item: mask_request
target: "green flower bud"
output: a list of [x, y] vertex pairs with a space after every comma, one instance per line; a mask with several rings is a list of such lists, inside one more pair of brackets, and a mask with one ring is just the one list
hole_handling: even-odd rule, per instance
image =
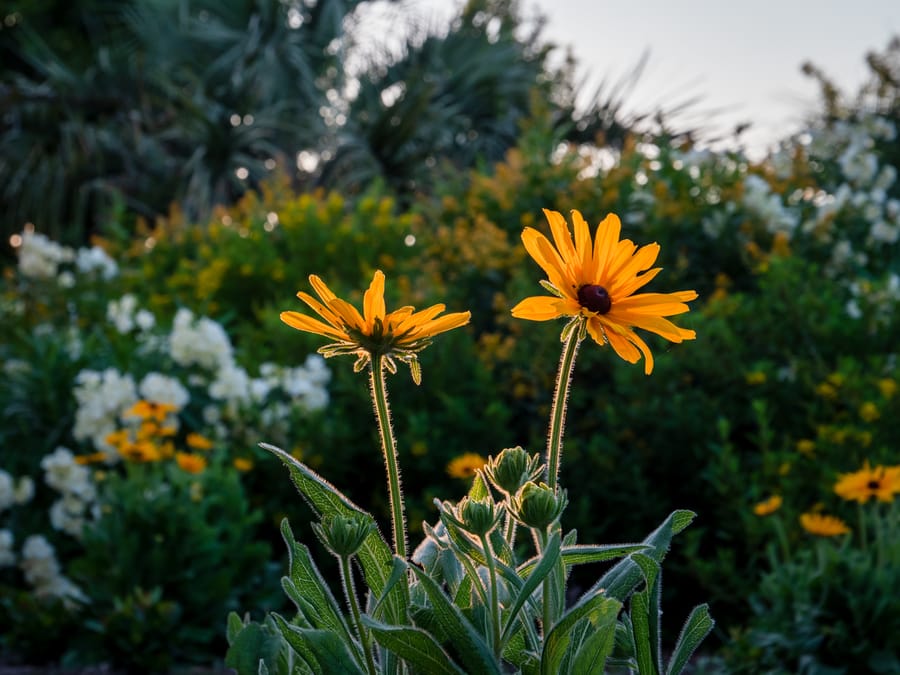
[[530, 456], [521, 446], [503, 449], [498, 456], [490, 458], [484, 468], [484, 472], [494, 486], [508, 497], [514, 495], [526, 482], [534, 480], [539, 476], [543, 468], [538, 454]]
[[323, 519], [321, 524], [313, 522], [312, 527], [315, 533], [329, 551], [339, 558], [352, 556], [356, 554], [373, 528], [374, 524], [370, 518], [362, 514], [354, 514], [347, 516], [339, 515], [329, 516]]
[[565, 490], [557, 494], [547, 485], [543, 483], [538, 484], [528, 481], [511, 500], [510, 510], [514, 518], [525, 526], [537, 529], [544, 530], [560, 517], [567, 504], [567, 500]]
[[502, 514], [492, 499], [488, 498], [482, 499], [472, 499], [465, 496], [453, 509], [456, 524], [475, 536], [483, 536], [490, 532], [497, 524]]

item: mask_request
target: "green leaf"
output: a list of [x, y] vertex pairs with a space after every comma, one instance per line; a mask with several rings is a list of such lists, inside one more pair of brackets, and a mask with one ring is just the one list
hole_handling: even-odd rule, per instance
[[473, 482], [468, 494], [470, 500], [482, 500], [492, 496], [480, 473], [476, 471]]
[[[319, 518], [328, 515], [340, 515], [363, 514], [369, 518], [373, 517], [361, 509], [324, 479], [289, 454], [279, 448], [262, 442], [259, 446], [273, 453], [288, 467], [291, 477], [297, 488]], [[365, 540], [357, 556], [365, 577], [366, 584], [376, 597], [380, 597], [384, 592], [393, 567], [393, 554], [390, 547], [381, 536], [377, 528], [373, 528]], [[408, 588], [405, 583], [397, 583], [387, 593], [384, 603], [384, 616], [389, 623], [402, 624], [406, 622], [406, 614], [409, 603]]]
[[465, 671], [460, 669], [432, 636], [420, 628], [401, 626], [390, 626], [363, 615], [362, 620], [375, 638], [382, 646], [398, 655], [415, 670], [412, 672], [420, 672], [438, 675], [464, 675]]
[[632, 594], [631, 601], [631, 616], [638, 671], [639, 675], [657, 675], [657, 671], [652, 654], [649, 620], [649, 601], [646, 592]]
[[285, 640], [304, 658], [315, 673], [325, 675], [333, 673], [340, 673], [350, 675], [364, 675], [343, 641], [334, 633], [330, 631], [298, 627], [288, 623], [282, 616], [273, 613], [273, 617]]
[[518, 591], [507, 618], [507, 622], [501, 634], [501, 644], [505, 643], [516, 624], [518, 613], [532, 594], [557, 563], [560, 553], [560, 538], [558, 533], [554, 533], [547, 545], [538, 563], [523, 585]]
[[[628, 558], [621, 561], [603, 575], [591, 588], [586, 595], [603, 589], [607, 595], [623, 601], [632, 593], [643, 578], [642, 569], [632, 560]], [[671, 514], [660, 526], [645, 539], [643, 543], [650, 547], [642, 553], [661, 564], [667, 552], [674, 534], [683, 530], [691, 521], [696, 514], [689, 511], [676, 511]]]
[[682, 671], [695, 650], [712, 629], [715, 623], [709, 612], [708, 605], [703, 604], [694, 608], [684, 625], [682, 629], [666, 670], [667, 675], [679, 675]]
[[614, 621], [622, 606], [621, 602], [597, 592], [592, 596], [583, 598], [567, 612], [560, 619], [547, 636], [544, 642], [543, 652], [541, 662], [541, 674], [546, 675], [557, 675], [567, 651], [572, 643], [572, 635], [575, 628], [582, 619], [586, 619], [594, 626], [603, 625], [610, 620]]
[[605, 663], [614, 648], [617, 623], [615, 613], [607, 616], [587, 634], [576, 654], [571, 673], [600, 673], [605, 672]]
[[[256, 675], [258, 671], [260, 662], [274, 663], [284, 643], [279, 635], [271, 633], [256, 622], [245, 625], [241, 622], [241, 628], [229, 639], [230, 645], [225, 658], [225, 665], [237, 671], [238, 675]], [[229, 617], [230, 629], [232, 622], [232, 616], [241, 621], [233, 612]]]
[[229, 645], [233, 643], [236, 636], [244, 629], [245, 625], [243, 621], [236, 612], [233, 611], [228, 614], [226, 629], [226, 638]]
[[410, 566], [425, 591], [434, 609], [434, 616], [453, 644], [468, 672], [490, 675], [500, 673], [496, 660], [482, 637], [467, 620], [459, 608], [453, 605], [433, 579], [415, 566]]
[[[634, 544], [562, 546], [560, 553], [566, 566], [598, 562], [602, 562], [652, 548], [645, 543]], [[541, 556], [536, 556], [521, 564], [517, 569], [523, 576], [529, 574], [538, 562]]]
[[287, 519], [282, 519], [281, 531], [289, 551], [289, 563], [290, 577], [284, 580], [283, 586], [290, 597], [298, 605], [298, 609], [314, 628], [326, 630], [334, 633], [346, 644], [358, 652], [357, 656], [361, 657], [353, 635], [343, 615], [337, 602], [315, 564], [307, 547], [295, 540]]

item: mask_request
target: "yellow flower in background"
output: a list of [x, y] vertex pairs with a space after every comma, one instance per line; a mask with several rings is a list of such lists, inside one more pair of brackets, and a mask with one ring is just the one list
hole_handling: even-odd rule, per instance
[[126, 443], [116, 448], [125, 459], [140, 463], [155, 462], [161, 460], [162, 456], [158, 447], [152, 442], [145, 440], [141, 440], [133, 442]]
[[850, 528], [839, 518], [832, 516], [815, 513], [805, 513], [800, 516], [800, 524], [808, 533], [818, 536], [829, 537], [841, 535], [850, 533]]
[[387, 369], [396, 372], [394, 358], [409, 365], [415, 382], [419, 384], [421, 380], [416, 354], [430, 344], [433, 336], [468, 324], [471, 312], [460, 312], [439, 316], [447, 308], [441, 303], [417, 312], [411, 305], [387, 313], [384, 298], [385, 275], [378, 269], [364, 297], [362, 314], [352, 305], [336, 296], [318, 276], [312, 275], [308, 278], [321, 301], [302, 291], [296, 295], [318, 314], [325, 322], [295, 311], [285, 311], [280, 314], [281, 321], [296, 329], [324, 336], [336, 341], [319, 349], [322, 356], [353, 355], [358, 357], [355, 369], [360, 371], [374, 357], [385, 356]]
[[861, 418], [866, 422], [870, 423], [880, 418], [880, 413], [877, 406], [872, 402], [867, 401], [861, 405], [858, 412]]
[[745, 374], [745, 380], [748, 385], [758, 385], [763, 384], [767, 381], [767, 377], [765, 372], [759, 371], [753, 371]]
[[851, 473], [841, 474], [834, 488], [836, 494], [846, 500], [864, 503], [873, 498], [883, 502], [891, 502], [895, 494], [900, 493], [900, 466], [889, 467], [879, 466], [871, 468], [867, 460], [861, 470]]
[[524, 299], [513, 308], [512, 316], [529, 320], [544, 321], [567, 316], [584, 318], [588, 334], [600, 345], [609, 344], [622, 359], [634, 364], [644, 356], [646, 375], [653, 371], [653, 358], [648, 345], [635, 333], [634, 328], [648, 330], [676, 343], [696, 338], [695, 331], [680, 328], [664, 318], [690, 311], [686, 303], [698, 297], [694, 290], [671, 293], [635, 293], [659, 273], [661, 268], [651, 268], [661, 249], [656, 242], [640, 248], [629, 239], [620, 239], [621, 223], [616, 215], [610, 214], [599, 224], [593, 242], [587, 222], [578, 211], [573, 210], [574, 242], [567, 223], [561, 213], [543, 209], [550, 226], [555, 245], [534, 228], [525, 228], [521, 236], [526, 249], [547, 275], [548, 280], [541, 285], [554, 296], [535, 296]]
[[254, 463], [252, 459], [240, 457], [238, 457], [233, 460], [233, 466], [239, 471], [243, 473], [248, 472], [254, 468]]
[[767, 516], [776, 512], [782, 505], [783, 501], [781, 495], [773, 495], [765, 500], [754, 505], [753, 510], [754, 514], [758, 516]]
[[823, 398], [830, 399], [835, 399], [837, 396], [837, 391], [836, 387], [832, 384], [828, 382], [823, 382], [816, 386], [815, 390], [817, 394]]
[[136, 417], [143, 420], [153, 420], [160, 423], [165, 421], [168, 414], [177, 411], [174, 405], [145, 400], [141, 400], [136, 403], [124, 413], [124, 417]]
[[798, 452], [808, 457], [812, 457], [815, 453], [816, 445], [814, 441], [810, 439], [801, 439], [796, 442], [796, 448]]
[[475, 475], [476, 471], [487, 463], [487, 459], [479, 454], [470, 452], [459, 456], [449, 462], [446, 469], [448, 474], [452, 477], [457, 478], [470, 478]]
[[205, 470], [207, 463], [205, 458], [196, 454], [181, 452], [175, 452], [175, 458], [176, 462], [181, 469], [189, 473], [196, 474], [200, 473]]
[[213, 441], [198, 433], [192, 432], [187, 435], [186, 439], [186, 443], [191, 449], [198, 450], [210, 450], [214, 445]]
[[898, 386], [896, 381], [890, 378], [883, 378], [878, 381], [877, 385], [881, 394], [884, 398], [889, 399], [896, 393]]

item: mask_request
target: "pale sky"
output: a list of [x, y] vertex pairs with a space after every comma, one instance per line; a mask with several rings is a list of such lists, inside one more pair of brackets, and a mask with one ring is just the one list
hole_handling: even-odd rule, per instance
[[[800, 125], [804, 112], [815, 108], [817, 87], [799, 71], [803, 61], [813, 61], [847, 91], [854, 92], [867, 73], [864, 59], [867, 50], [883, 50], [892, 35], [900, 34], [900, 0], [762, 0], [735, 2], [724, 0], [639, 0], [634, 2], [599, 0], [520, 0], [526, 14], [538, 9], [550, 18], [544, 36], [559, 45], [570, 45], [593, 89], [604, 77], [612, 81], [627, 73], [649, 49], [649, 62], [630, 99], [638, 110], [695, 95], [704, 97], [695, 110], [723, 110], [716, 117], [722, 130], [730, 130], [739, 121], [752, 121], [754, 127], [743, 137], [748, 148], [757, 152]], [[406, 0], [405, 7], [441, 26], [463, 0]]]

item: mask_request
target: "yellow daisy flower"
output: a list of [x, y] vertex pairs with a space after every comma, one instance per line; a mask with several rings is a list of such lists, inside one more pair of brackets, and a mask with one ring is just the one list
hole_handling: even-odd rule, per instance
[[776, 512], [781, 506], [783, 502], [781, 495], [773, 495], [765, 500], [754, 505], [753, 510], [754, 514], [761, 517], [770, 515]]
[[487, 459], [479, 454], [470, 452], [461, 455], [450, 461], [447, 466], [447, 472], [451, 477], [458, 478], [470, 478], [475, 475], [476, 471], [482, 467], [487, 463]]
[[864, 503], [873, 498], [883, 502], [891, 502], [895, 494], [900, 493], [900, 466], [889, 467], [879, 466], [871, 468], [867, 460], [861, 470], [840, 475], [834, 489], [836, 494], [846, 500]]
[[241, 457], [236, 457], [233, 461], [233, 466], [239, 471], [243, 473], [247, 472], [253, 469], [254, 463], [252, 459]]
[[176, 462], [181, 469], [189, 473], [196, 474], [200, 473], [207, 467], [207, 462], [205, 458], [196, 454], [181, 452], [176, 452], [175, 455]]
[[545, 209], [544, 213], [550, 225], [555, 246], [542, 234], [533, 228], [525, 228], [521, 236], [527, 251], [549, 277], [541, 285], [556, 297], [538, 296], [526, 298], [512, 309], [513, 317], [537, 321], [544, 321], [566, 316], [579, 318], [585, 322], [587, 333], [599, 344], [610, 344], [619, 357], [634, 364], [644, 355], [646, 375], [653, 370], [653, 357], [646, 343], [635, 333], [634, 328], [648, 330], [676, 343], [696, 338], [695, 331], [680, 328], [664, 318], [689, 311], [686, 303], [698, 297], [693, 290], [670, 293], [634, 293], [655, 277], [662, 268], [651, 268], [661, 248], [655, 243], [640, 248], [628, 239], [620, 239], [621, 223], [616, 215], [610, 214], [600, 224], [592, 241], [589, 226], [578, 211], [572, 210], [575, 242], [561, 213]]
[[190, 432], [186, 438], [186, 442], [189, 447], [196, 450], [210, 450], [214, 445], [213, 441], [202, 435], [195, 432]]
[[441, 303], [417, 312], [411, 305], [387, 313], [384, 298], [385, 275], [378, 269], [364, 297], [362, 314], [351, 304], [337, 297], [319, 277], [311, 274], [309, 281], [322, 302], [302, 291], [296, 295], [318, 314], [325, 323], [293, 310], [280, 313], [281, 320], [295, 329], [324, 336], [335, 341], [318, 350], [325, 357], [349, 354], [358, 356], [354, 368], [358, 371], [365, 367], [373, 357], [385, 356], [385, 365], [391, 373], [396, 372], [395, 358], [409, 366], [414, 380], [419, 385], [421, 376], [416, 354], [429, 345], [435, 335], [463, 326], [469, 322], [470, 312], [453, 313], [438, 317], [447, 308]]
[[801, 525], [808, 533], [818, 536], [828, 537], [841, 535], [850, 533], [850, 528], [839, 518], [832, 516], [815, 513], [805, 513], [800, 516]]
[[176, 407], [171, 404], [145, 400], [140, 400], [131, 407], [124, 413], [124, 417], [136, 417], [143, 420], [154, 420], [161, 423], [165, 421], [168, 414], [176, 411]]

